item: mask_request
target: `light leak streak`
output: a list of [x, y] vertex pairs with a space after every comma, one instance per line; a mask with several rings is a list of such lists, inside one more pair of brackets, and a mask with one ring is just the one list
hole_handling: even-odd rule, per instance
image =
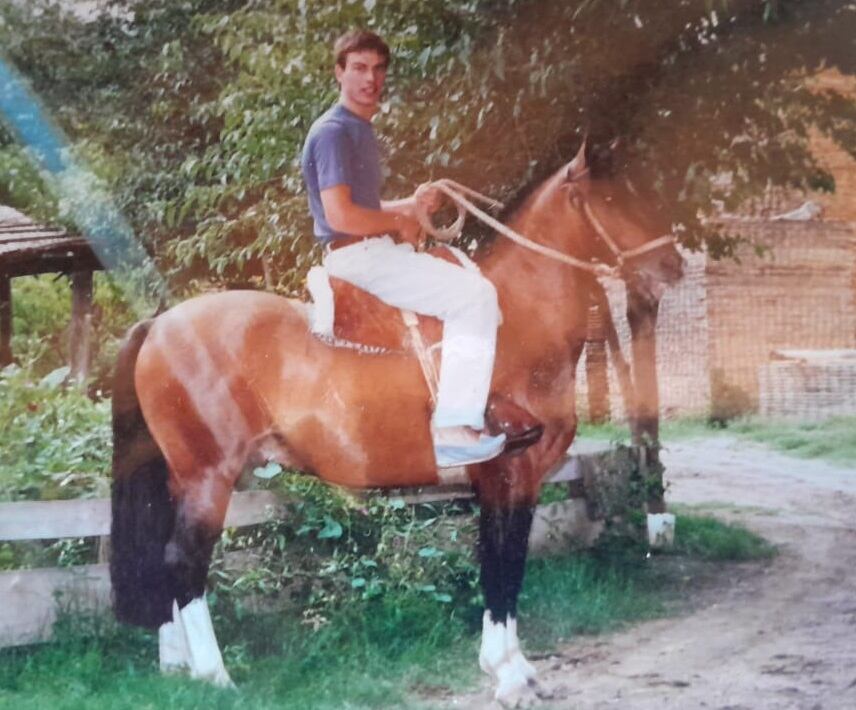
[[116, 206], [107, 189], [95, 174], [73, 156], [70, 142], [51, 120], [26, 81], [8, 61], [0, 57], [0, 118], [41, 169], [42, 175], [59, 200], [61, 214], [69, 219], [86, 239], [103, 267], [111, 273], [132, 307], [141, 315], [149, 315], [153, 305], [167, 297], [167, 287], [153, 262]]

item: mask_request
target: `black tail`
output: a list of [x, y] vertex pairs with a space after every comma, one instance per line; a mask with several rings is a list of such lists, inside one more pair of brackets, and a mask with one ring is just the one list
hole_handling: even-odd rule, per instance
[[173, 590], [164, 558], [165, 547], [173, 531], [175, 516], [174, 502], [168, 490], [168, 471], [165, 459], [153, 439], [142, 414], [134, 383], [134, 373], [138, 354], [153, 322], [149, 320], [138, 323], [129, 332], [118, 356], [113, 390], [112, 411], [113, 430], [111, 559], [110, 564], [114, 611], [119, 621], [154, 629], [172, 618]]

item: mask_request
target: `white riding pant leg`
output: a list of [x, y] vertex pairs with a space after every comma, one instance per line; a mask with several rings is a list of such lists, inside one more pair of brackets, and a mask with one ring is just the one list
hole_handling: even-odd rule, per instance
[[377, 237], [329, 252], [325, 257], [324, 264], [329, 275], [347, 281], [368, 292], [390, 305], [441, 319], [444, 323], [438, 400], [433, 420], [435, 428], [464, 425], [482, 430], [495, 355], [496, 333], [500, 317], [495, 287], [476, 270], [467, 269], [421, 252], [415, 252], [410, 244], [397, 244], [389, 237]]

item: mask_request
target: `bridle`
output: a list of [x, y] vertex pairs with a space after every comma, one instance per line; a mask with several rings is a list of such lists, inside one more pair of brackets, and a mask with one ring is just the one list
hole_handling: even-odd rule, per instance
[[455, 203], [458, 215], [454, 223], [445, 228], [434, 227], [427, 213], [417, 210], [417, 218], [424, 231], [442, 241], [450, 241], [460, 236], [468, 212], [501, 234], [519, 245], [547, 257], [597, 276], [617, 276], [626, 262], [656, 249], [676, 243], [669, 234], [630, 250], [622, 250], [597, 218], [588, 202], [580, 196], [577, 204], [595, 232], [606, 245], [616, 261], [615, 266], [585, 261], [533, 241], [506, 226], [473, 204], [465, 195], [483, 203], [494, 209], [502, 209], [502, 203], [449, 179], [441, 179], [426, 185], [423, 189], [434, 188], [446, 195]]

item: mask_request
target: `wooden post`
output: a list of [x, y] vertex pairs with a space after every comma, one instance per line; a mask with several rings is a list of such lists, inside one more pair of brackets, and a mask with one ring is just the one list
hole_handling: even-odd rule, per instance
[[587, 338], [585, 357], [585, 363], [587, 382], [588, 408], [589, 421], [593, 423], [601, 423], [609, 420], [610, 414], [608, 371], [608, 361], [604, 328], [604, 320], [595, 296], [592, 301], [588, 311]]
[[0, 273], [0, 368], [13, 362], [11, 346], [12, 328], [12, 311], [11, 278], [5, 273]]
[[630, 366], [622, 353], [620, 340], [611, 313], [608, 298], [601, 284], [595, 284], [594, 297], [597, 301], [602, 320], [605, 338], [608, 345], [623, 401], [625, 414], [632, 423], [635, 418], [637, 399]]
[[71, 379], [80, 385], [84, 384], [89, 373], [90, 363], [90, 341], [93, 275], [92, 271], [73, 272], [71, 276], [72, 300], [72, 307], [69, 343], [70, 363], [70, 373]]
[[665, 513], [662, 479], [662, 468], [659, 458], [659, 400], [656, 358], [656, 327], [658, 315], [659, 301], [650, 301], [628, 286], [627, 291], [627, 316], [632, 335], [633, 375], [636, 392], [636, 410], [631, 419], [632, 443], [645, 448], [644, 456], [649, 475], [654, 477], [648, 497], [648, 513]]

